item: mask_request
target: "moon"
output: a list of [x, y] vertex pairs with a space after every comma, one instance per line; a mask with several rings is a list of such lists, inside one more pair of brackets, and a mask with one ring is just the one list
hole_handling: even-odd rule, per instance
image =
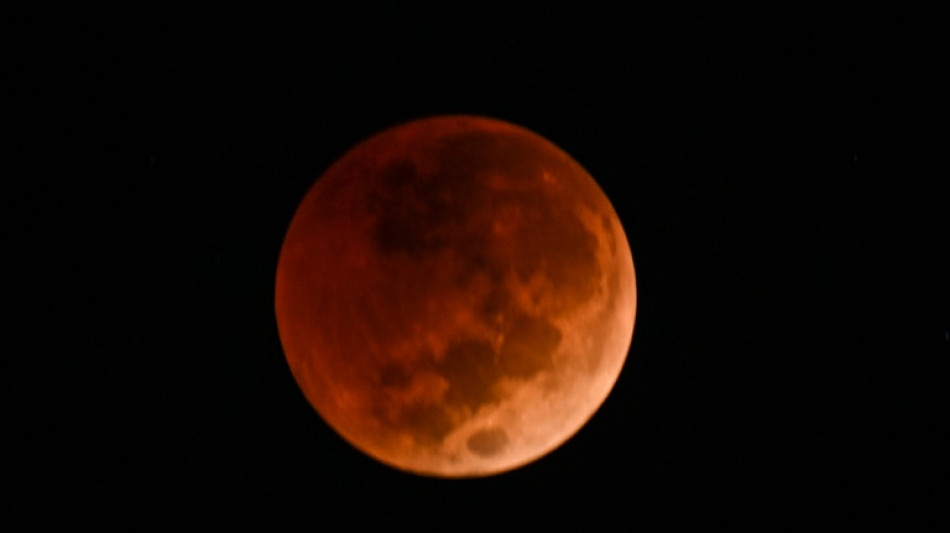
[[543, 457], [577, 433], [605, 400], [617, 380], [631, 345], [636, 307], [636, 284], [631, 250], [617, 214], [595, 180], [563, 150], [528, 129], [492, 118], [459, 115], [425, 118], [390, 128], [358, 144], [332, 165], [304, 196], [286, 233], [276, 271], [275, 307], [279, 334], [288, 365], [303, 394], [327, 424], [355, 448], [399, 470], [432, 477], [481, 477], [507, 472]]

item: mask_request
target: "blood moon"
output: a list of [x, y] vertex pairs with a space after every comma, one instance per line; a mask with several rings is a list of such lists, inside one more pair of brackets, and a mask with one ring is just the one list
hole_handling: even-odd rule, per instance
[[587, 172], [561, 149], [533, 132], [499, 120], [469, 116], [444, 116], [415, 121], [386, 130], [357, 145], [327, 170], [305, 196], [288, 229], [280, 255], [276, 283], [276, 313], [280, 336], [291, 371], [306, 397], [325, 421], [352, 445], [380, 461], [401, 470], [438, 477], [477, 477], [508, 471], [543, 456], [575, 434], [601, 405], [616, 381], [632, 340], [636, 301], [634, 267], [627, 239], [610, 201]]

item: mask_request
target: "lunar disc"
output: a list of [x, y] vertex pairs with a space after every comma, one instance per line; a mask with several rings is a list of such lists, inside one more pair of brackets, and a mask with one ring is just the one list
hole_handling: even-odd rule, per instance
[[355, 146], [331, 166], [304, 196], [286, 233], [277, 268], [275, 304], [280, 337], [290, 369], [305, 396], [326, 423], [357, 449], [396, 469], [437, 477], [476, 477], [508, 471], [544, 456], [575, 434], [602, 404], [618, 378], [632, 340], [636, 303], [634, 266], [628, 242], [615, 210], [593, 178], [564, 151], [537, 134], [508, 122], [476, 116], [442, 116], [414, 121], [384, 131]]

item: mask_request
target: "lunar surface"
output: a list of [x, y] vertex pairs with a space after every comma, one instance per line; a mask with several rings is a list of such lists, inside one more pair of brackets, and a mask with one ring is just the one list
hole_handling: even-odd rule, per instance
[[323, 419], [348, 442], [375, 459], [403, 471], [438, 477], [478, 477], [508, 471], [542, 457], [574, 435], [602, 404], [618, 378], [632, 339], [636, 302], [634, 267], [626, 237], [611, 203], [589, 174], [561, 149], [533, 132], [499, 120], [468, 116], [444, 116], [415, 121], [389, 129], [359, 144], [329, 168], [305, 196], [290, 225], [278, 261], [275, 303], [279, 332], [289, 366], [303, 393]]

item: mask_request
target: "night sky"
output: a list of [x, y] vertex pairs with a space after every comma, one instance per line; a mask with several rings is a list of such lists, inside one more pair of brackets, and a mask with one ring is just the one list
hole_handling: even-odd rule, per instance
[[[24, 461], [43, 488], [27, 495], [75, 506], [75, 520], [353, 530], [369, 527], [440, 531], [519, 527], [585, 529], [800, 525], [931, 521], [944, 477], [936, 461], [945, 413], [937, 407], [950, 353], [950, 223], [938, 192], [946, 180], [945, 149], [930, 131], [940, 120], [921, 27], [882, 12], [795, 8], [765, 1], [746, 8], [672, 8], [656, 1], [617, 11], [539, 7], [346, 8], [291, 7], [165, 8], [69, 13], [39, 23], [28, 45], [38, 53], [21, 107], [47, 149], [29, 197], [43, 203], [27, 224], [45, 239], [34, 268], [51, 290], [34, 313], [49, 330], [33, 340], [53, 392], [29, 405], [25, 419], [42, 421], [40, 429], [6, 438], [43, 457]], [[273, 287], [281, 240], [300, 199], [322, 172], [349, 147], [379, 130], [414, 118], [447, 113], [485, 114], [522, 125], [552, 140], [584, 166], [610, 197], [628, 234], [637, 274], [638, 312], [630, 355], [612, 394], [586, 427], [556, 452], [520, 470], [484, 480], [450, 481], [410, 476], [376, 463], [342, 441], [306, 403], [283, 358], [274, 316]]]

